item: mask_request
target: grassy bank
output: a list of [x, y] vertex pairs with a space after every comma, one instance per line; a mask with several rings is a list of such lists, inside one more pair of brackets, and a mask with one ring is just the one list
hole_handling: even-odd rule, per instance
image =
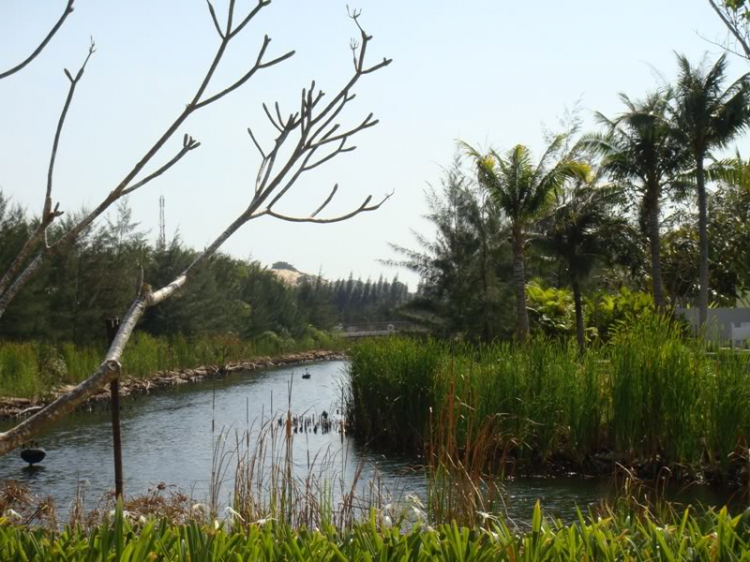
[[14, 526], [5, 518], [0, 521], [0, 552], [4, 560], [86, 561], [90, 560], [167, 561], [292, 560], [308, 561], [389, 560], [541, 561], [620, 560], [740, 560], [750, 556], [750, 519], [746, 514], [732, 518], [724, 511], [697, 517], [689, 513], [659, 521], [648, 514], [638, 515], [610, 513], [602, 517], [581, 518], [579, 523], [568, 526], [544, 519], [538, 506], [532, 515], [530, 526], [523, 530], [500, 520], [488, 519], [483, 525], [470, 528], [444, 524], [435, 528], [418, 525], [407, 531], [378, 524], [374, 512], [370, 519], [345, 530], [328, 525], [317, 529], [295, 528], [272, 521], [262, 522], [208, 523], [195, 520], [181, 524], [155, 519], [132, 519], [120, 509], [100, 524], [89, 528], [75, 526], [60, 532]]
[[615, 462], [655, 471], [665, 465], [686, 473], [704, 469], [713, 477], [734, 478], [747, 461], [747, 447], [750, 439], [750, 364], [747, 355], [725, 351], [708, 353], [701, 341], [687, 338], [679, 326], [663, 318], [647, 315], [626, 329], [620, 329], [608, 345], [591, 349], [580, 357], [572, 344], [536, 338], [523, 347], [505, 343], [476, 348], [459, 344], [394, 339], [362, 342], [352, 350], [349, 414], [355, 433], [364, 439], [397, 449], [423, 452], [436, 442], [441, 446], [452, 446], [457, 454], [480, 454], [488, 461], [511, 461], [533, 469], [556, 463], [586, 469], [613, 467]]
[[[159, 338], [137, 332], [125, 350], [122, 360], [124, 376], [129, 377], [148, 378], [158, 371], [192, 368], [200, 366], [217, 365], [260, 357], [316, 349], [340, 349], [344, 344], [322, 332], [315, 331], [309, 337], [299, 341], [277, 337], [272, 334], [261, 339], [248, 341], [231, 336], [218, 336], [195, 338]], [[62, 384], [75, 384], [85, 379], [98, 367], [106, 351], [104, 345], [99, 346], [77, 347], [70, 343], [14, 342], [0, 341], [0, 396], [39, 398]]]

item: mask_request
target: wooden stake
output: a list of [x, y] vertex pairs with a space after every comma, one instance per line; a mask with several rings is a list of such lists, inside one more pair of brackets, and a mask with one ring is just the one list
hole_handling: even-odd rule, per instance
[[[116, 494], [116, 498], [122, 498], [123, 494], [123, 478], [122, 455], [121, 433], [120, 420], [120, 379], [118, 375], [110, 384], [112, 420], [113, 447], [114, 451], [115, 486]], [[105, 321], [106, 325], [108, 341], [111, 344], [114, 340], [118, 331], [120, 323], [119, 318], [111, 318]]]

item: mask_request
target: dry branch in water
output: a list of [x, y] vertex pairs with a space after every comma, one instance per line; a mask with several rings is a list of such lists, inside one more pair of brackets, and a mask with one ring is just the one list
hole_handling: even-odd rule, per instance
[[[102, 363], [90, 377], [71, 391], [7, 432], [0, 434], [0, 455], [4, 454], [41, 432], [52, 423], [68, 414], [106, 384], [118, 377], [121, 370], [120, 360], [124, 349], [138, 321], [149, 307], [155, 306], [172, 296], [188, 282], [195, 271], [207, 262], [238, 229], [251, 220], [266, 216], [288, 221], [324, 224], [346, 220], [359, 214], [376, 210], [389, 198], [390, 193], [374, 204], [370, 195], [359, 206], [348, 212], [324, 218], [318, 218], [339, 191], [336, 184], [321, 205], [307, 216], [292, 216], [277, 212], [274, 207], [292, 188], [303, 174], [313, 170], [341, 154], [353, 151], [357, 147], [348, 145], [351, 138], [379, 123], [371, 113], [357, 125], [347, 127], [338, 122], [343, 110], [356, 96], [351, 92], [360, 78], [388, 66], [392, 61], [386, 58], [370, 67], [366, 62], [366, 51], [373, 37], [367, 34], [359, 23], [359, 11], [348, 14], [359, 30], [360, 40], [352, 42], [353, 70], [350, 79], [326, 104], [326, 94], [317, 88], [314, 82], [302, 91], [299, 105], [293, 113], [285, 114], [277, 102], [273, 104], [273, 112], [265, 103], [262, 109], [279, 134], [266, 150], [250, 128], [248, 132], [261, 158], [250, 203], [223, 232], [172, 282], [157, 291], [141, 291], [124, 317], [119, 330]], [[96, 210], [57, 242], [65, 244], [99, 215], [112, 201], [136, 189], [164, 172], [198, 144], [189, 136], [184, 137], [182, 149], [173, 159], [139, 183], [131, 183], [140, 170], [193, 111], [217, 100], [246, 82], [257, 70], [271, 66], [289, 58], [293, 51], [268, 62], [262, 62], [270, 40], [266, 35], [253, 69], [230, 86], [207, 98], [202, 97], [229, 40], [236, 36], [260, 9], [270, 4], [270, 0], [261, 0], [253, 11], [234, 27], [234, 0], [230, 0], [226, 27], [221, 27], [213, 5], [208, 1], [209, 12], [215, 28], [221, 39], [221, 46], [207, 75], [193, 101], [144, 158]], [[54, 245], [45, 248], [35, 260], [56, 249]]]

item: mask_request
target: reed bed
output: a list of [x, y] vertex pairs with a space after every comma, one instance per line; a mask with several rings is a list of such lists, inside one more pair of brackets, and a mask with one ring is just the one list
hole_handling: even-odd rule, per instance
[[[687, 337], [680, 325], [669, 319], [650, 314], [617, 331], [609, 344], [591, 348], [581, 356], [571, 342], [536, 338], [522, 346], [504, 342], [480, 347], [405, 339], [374, 340], [361, 343], [352, 350], [350, 367], [351, 391], [347, 408], [353, 432], [364, 440], [392, 449], [421, 453], [443, 446], [458, 452], [481, 449], [486, 460], [499, 470], [515, 467], [528, 471], [558, 467], [601, 472], [615, 468], [617, 463], [655, 473], [665, 466], [682, 475], [702, 474], [723, 481], [740, 479], [747, 466], [750, 435], [750, 361], [746, 353], [732, 350], [708, 351], [703, 341]], [[480, 443], [476, 436], [479, 427], [483, 428]]]
[[[321, 332], [321, 339], [306, 338], [298, 342], [293, 340], [268, 337], [255, 340], [245, 340], [232, 336], [216, 336], [196, 338], [175, 337], [171, 338], [154, 337], [144, 333], [136, 333], [124, 352], [122, 360], [124, 377], [149, 378], [159, 371], [192, 368], [200, 366], [219, 365], [266, 356], [316, 349], [342, 349], [342, 342], [328, 337]], [[98, 367], [105, 353], [105, 346], [90, 346], [82, 347], [67, 343], [51, 344], [39, 342], [20, 342], [0, 341], [0, 396], [39, 398], [63, 384], [77, 384], [86, 378]]]

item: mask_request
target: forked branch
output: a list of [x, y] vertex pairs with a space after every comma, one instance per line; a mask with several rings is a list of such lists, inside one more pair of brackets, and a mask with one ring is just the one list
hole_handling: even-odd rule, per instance
[[[206, 92], [231, 40], [265, 7], [270, 5], [270, 0], [259, 0], [256, 5], [240, 22], [237, 26], [233, 26], [234, 9], [236, 0], [228, 0], [229, 7], [226, 27], [223, 31], [218, 25], [218, 19], [213, 5], [209, 3], [209, 13], [222, 39], [210, 65], [191, 100], [165, 131], [126, 175], [95, 208], [74, 225], [50, 246], [45, 245], [42, 252], [38, 248], [38, 243], [44, 236], [44, 229], [32, 236], [27, 245], [0, 282], [0, 318], [4, 314], [6, 307], [20, 289], [30, 278], [49, 254], [61, 251], [66, 248], [117, 200], [156, 179], [175, 165], [188, 153], [201, 145], [187, 135], [179, 152], [169, 161], [140, 181], [135, 181], [138, 176], [193, 113], [215, 102], [243, 85], [259, 71], [276, 65], [291, 57], [295, 51], [290, 51], [278, 57], [266, 61], [265, 56], [271, 40], [266, 36], [255, 63], [251, 69], [229, 86], [210, 96], [206, 96]], [[55, 218], [48, 213], [51, 208], [51, 179], [59, 133], [54, 145], [42, 224], [46, 217]], [[68, 99], [72, 99], [72, 94], [83, 73], [83, 67], [74, 77], [69, 71], [65, 71], [71, 83]], [[65, 106], [58, 128], [58, 134], [67, 114], [68, 101]], [[36, 254], [29, 262], [29, 257], [35, 250]], [[27, 263], [26, 269], [20, 270]], [[93, 45], [89, 55], [93, 53]]]
[[719, 45], [723, 48], [746, 59], [750, 59], [750, 23], [736, 10], [745, 9], [743, 6], [735, 10], [727, 6], [723, 7], [719, 6], [715, 0], [708, 0], [710, 5], [719, 17], [727, 29], [736, 40], [744, 53], [737, 53], [726, 45]]
[[[67, 114], [73, 99], [77, 85], [83, 76], [84, 70], [95, 50], [95, 44], [92, 38], [88, 54], [74, 78], [66, 68], [64, 71], [70, 83], [68, 93], [56, 127], [48, 168], [46, 192], [40, 221], [10, 265], [0, 281], [0, 311], [4, 309], [3, 303], [7, 306], [6, 301], [7, 297], [6, 292], [30, 256], [44, 239], [45, 242], [43, 250], [47, 250], [46, 233], [48, 228], [54, 220], [63, 214], [59, 207], [59, 203], [52, 207], [52, 195], [54, 168], [58, 149]], [[17, 285], [16, 292], [21, 287]]]
[[[316, 128], [329, 126], [331, 114], [338, 115], [351, 96], [347, 94], [363, 73], [355, 68], [355, 74], [331, 102], [315, 113], [323, 93], [313, 94], [314, 84], [309, 91], [303, 90], [300, 111], [283, 120], [280, 107], [275, 117], [283, 127], [270, 151], [263, 151], [251, 131], [251, 137], [262, 157], [254, 191], [249, 205], [193, 262], [185, 271], [169, 284], [155, 292], [145, 289], [139, 294], [124, 317], [119, 330], [102, 363], [88, 379], [9, 431], [0, 434], [0, 455], [5, 454], [46, 429], [50, 424], [71, 412], [106, 384], [118, 377], [121, 371], [120, 361], [124, 349], [138, 321], [149, 307], [157, 305], [173, 295], [189, 281], [194, 272], [207, 262], [235, 232], [248, 222], [262, 216], [269, 216], [291, 222], [331, 223], [346, 220], [359, 214], [376, 210], [391, 197], [390, 193], [376, 204], [371, 204], [372, 196], [368, 196], [360, 206], [348, 213], [329, 218], [317, 218], [318, 214], [326, 208], [338, 191], [338, 184], [334, 187], [323, 203], [309, 217], [294, 217], [275, 212], [271, 208], [303, 173], [321, 165], [339, 153], [351, 151], [342, 143], [330, 155], [312, 165], [308, 164], [319, 147], [309, 142]], [[293, 138], [297, 138], [291, 152], [277, 171], [273, 171], [280, 158], [279, 152], [284, 143]], [[368, 127], [361, 125], [349, 130], [348, 137]], [[183, 151], [195, 141], [186, 136], [183, 143]], [[363, 49], [371, 38], [364, 33]], [[376, 124], [369, 117], [363, 123]], [[272, 204], [265, 205], [273, 195]], [[228, 31], [225, 37], [232, 37]], [[261, 1], [258, 6], [266, 5]]]
[[304, 217], [296, 217], [278, 213], [269, 208], [256, 216], [267, 215], [274, 218], [288, 222], [303, 223], [328, 224], [345, 221], [363, 213], [377, 210], [394, 194], [392, 192], [386, 195], [376, 204], [371, 205], [372, 195], [368, 196], [362, 204], [357, 208], [347, 213], [332, 217], [326, 218], [317, 218], [317, 216], [330, 202], [333, 198], [338, 188], [337, 184], [322, 205], [314, 212], [310, 216]]

